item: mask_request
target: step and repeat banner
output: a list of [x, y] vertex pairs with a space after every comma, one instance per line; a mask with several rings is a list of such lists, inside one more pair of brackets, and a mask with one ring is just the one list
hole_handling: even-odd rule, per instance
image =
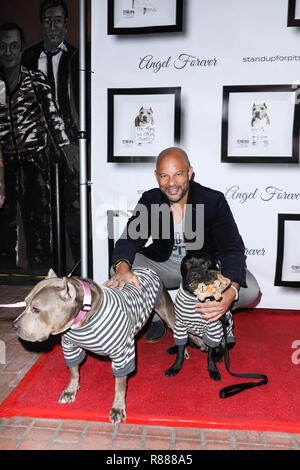
[[223, 192], [230, 206], [244, 241], [247, 266], [257, 279], [263, 293], [259, 308], [300, 309], [300, 178], [299, 155], [300, 53], [300, 1], [276, 0], [138, 0], [92, 0], [92, 201], [94, 278], [99, 284], [107, 280], [113, 247], [142, 192], [158, 185], [154, 176], [156, 155], [166, 147], [178, 145], [187, 152], [195, 173], [196, 182]]

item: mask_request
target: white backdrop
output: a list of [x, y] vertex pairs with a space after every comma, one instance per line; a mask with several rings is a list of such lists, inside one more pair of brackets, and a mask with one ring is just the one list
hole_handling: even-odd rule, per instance
[[[154, 163], [107, 163], [107, 88], [181, 87], [182, 124], [180, 146], [188, 152], [195, 174], [195, 180], [202, 184], [223, 191], [231, 208], [246, 246], [247, 264], [258, 280], [264, 295], [258, 307], [300, 309], [300, 292], [298, 288], [274, 287], [277, 247], [277, 213], [300, 214], [300, 169], [298, 164], [221, 163], [222, 87], [226, 85], [263, 85], [300, 83], [300, 29], [287, 26], [288, 0], [186, 0], [184, 11], [184, 29], [182, 33], [172, 33], [141, 35], [107, 35], [107, 0], [92, 0], [92, 114], [92, 197], [94, 276], [95, 281], [101, 283], [108, 278], [108, 245], [106, 229], [106, 210], [125, 210], [133, 208], [142, 191], [155, 187]], [[188, 54], [200, 59], [209, 59], [206, 66], [186, 65], [179, 59], [181, 54]], [[145, 56], [153, 56], [153, 61], [163, 63], [165, 67], [145, 68]], [[299, 239], [295, 251], [295, 264], [300, 265]]]

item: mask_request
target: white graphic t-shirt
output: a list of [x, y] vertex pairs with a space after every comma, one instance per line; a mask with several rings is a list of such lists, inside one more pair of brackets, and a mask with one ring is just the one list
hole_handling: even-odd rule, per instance
[[183, 258], [186, 254], [186, 249], [184, 237], [184, 230], [185, 218], [184, 218], [178, 223], [173, 217], [174, 225], [174, 243], [173, 250], [171, 255], [170, 260], [176, 263], [176, 264], [180, 264]]

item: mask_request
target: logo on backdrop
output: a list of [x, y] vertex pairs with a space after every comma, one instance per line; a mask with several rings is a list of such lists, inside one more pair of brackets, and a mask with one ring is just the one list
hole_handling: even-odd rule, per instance
[[253, 56], [243, 57], [242, 60], [243, 63], [267, 63], [282, 62], [282, 63], [299, 61], [300, 60], [300, 56], [296, 55], [288, 55], [284, 56], [280, 55], [272, 56]]
[[207, 68], [216, 67], [218, 64], [218, 59], [216, 58], [199, 57], [195, 55], [187, 53], [181, 53], [175, 58], [171, 56], [159, 59], [150, 54], [139, 58], [138, 68], [141, 70], [144, 69], [151, 71], [155, 73], [159, 73], [163, 69], [173, 68], [174, 69], [181, 70], [186, 69], [193, 70], [201, 68]]
[[244, 252], [246, 256], [264, 256], [266, 255], [266, 251], [265, 248], [245, 248], [245, 252]]
[[232, 200], [237, 201], [241, 204], [245, 204], [247, 202], [251, 200], [260, 200], [264, 202], [269, 202], [274, 200], [278, 201], [282, 200], [299, 201], [300, 199], [300, 192], [290, 192], [282, 188], [277, 187], [273, 186], [268, 186], [262, 189], [256, 188], [250, 191], [245, 191], [238, 185], [234, 185], [228, 188], [227, 188], [224, 194], [227, 200]]

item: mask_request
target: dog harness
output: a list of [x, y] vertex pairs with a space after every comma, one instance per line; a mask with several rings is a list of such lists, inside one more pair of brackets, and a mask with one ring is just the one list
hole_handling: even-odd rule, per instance
[[86, 356], [86, 349], [100, 355], [109, 356], [112, 362], [111, 366], [113, 374], [117, 377], [125, 376], [135, 370], [135, 334], [143, 327], [160, 297], [163, 288], [160, 280], [156, 273], [147, 268], [136, 268], [133, 272], [137, 275], [141, 286], [141, 290], [131, 283], [127, 284], [121, 291], [116, 288], [101, 286], [103, 294], [103, 300], [99, 310], [91, 319], [88, 324], [81, 328], [68, 330], [62, 337], [62, 347], [65, 360], [68, 367], [73, 367], [81, 363]]
[[[216, 347], [224, 343], [224, 335], [221, 321], [209, 322], [203, 318], [199, 318], [199, 314], [195, 310], [196, 304], [200, 302], [195, 295], [191, 294], [184, 290], [182, 284], [181, 284], [175, 299], [175, 315], [174, 340], [176, 345], [182, 345], [187, 343], [189, 332], [194, 335], [201, 337], [206, 345], [212, 347]], [[232, 315], [229, 310], [225, 315], [228, 324], [227, 327], [227, 343], [235, 343], [235, 338], [233, 332], [233, 324]]]

